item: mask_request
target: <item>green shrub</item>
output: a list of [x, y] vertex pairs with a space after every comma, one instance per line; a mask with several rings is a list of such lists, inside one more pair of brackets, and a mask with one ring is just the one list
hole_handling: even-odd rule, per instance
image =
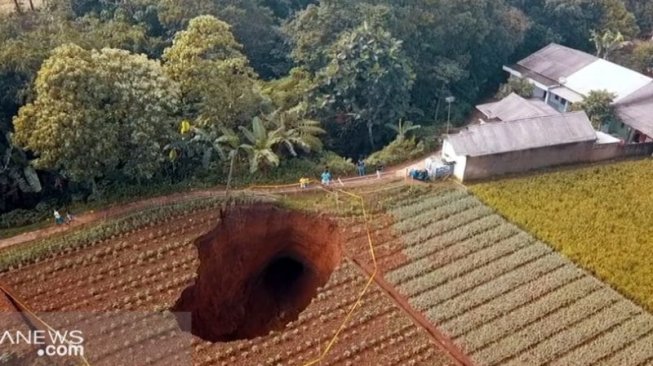
[[328, 151], [324, 153], [320, 158], [319, 163], [321, 169], [318, 173], [323, 169], [328, 166], [331, 173], [335, 176], [342, 176], [353, 175], [356, 171], [356, 167], [352, 160], [348, 158], [344, 158], [333, 152]]
[[416, 158], [424, 154], [426, 150], [423, 142], [417, 142], [415, 138], [411, 138], [409, 139], [397, 139], [393, 141], [381, 150], [370, 155], [365, 161], [368, 167], [373, 167], [392, 165], [408, 161]]

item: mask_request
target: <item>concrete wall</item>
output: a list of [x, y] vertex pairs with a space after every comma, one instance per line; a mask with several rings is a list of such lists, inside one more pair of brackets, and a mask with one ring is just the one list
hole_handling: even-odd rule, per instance
[[463, 181], [466, 167], [467, 158], [466, 156], [458, 155], [455, 152], [453, 147], [447, 139], [443, 143], [441, 155], [443, 160], [446, 162], [455, 162], [453, 175], [461, 181]]
[[[549, 93], [546, 102], [551, 106], [557, 110], [562, 113], [567, 112], [569, 108], [569, 104], [565, 99], [558, 96], [552, 93]], [[555, 98], [557, 97], [558, 99]]]
[[532, 97], [542, 99], [540, 100], [545, 100], [547, 91], [536, 86], [534, 86], [533, 93]]
[[464, 175], [464, 180], [475, 180], [512, 173], [517, 173], [549, 167], [568, 164], [594, 162], [636, 156], [647, 156], [653, 154], [653, 143], [622, 145], [618, 143], [608, 144], [597, 144], [586, 142], [535, 149], [478, 157], [467, 157]]

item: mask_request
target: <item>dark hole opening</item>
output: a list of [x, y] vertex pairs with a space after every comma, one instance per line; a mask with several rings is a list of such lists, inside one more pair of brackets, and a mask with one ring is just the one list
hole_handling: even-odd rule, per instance
[[275, 259], [267, 265], [262, 274], [263, 284], [272, 294], [284, 296], [282, 295], [293, 289], [300, 281], [305, 271], [305, 268], [303, 264], [294, 258], [287, 256], [283, 256]]

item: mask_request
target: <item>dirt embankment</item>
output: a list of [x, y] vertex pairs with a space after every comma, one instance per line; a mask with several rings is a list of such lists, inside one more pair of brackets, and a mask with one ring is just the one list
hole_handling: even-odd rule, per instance
[[208, 341], [227, 341], [264, 335], [275, 329], [279, 329], [297, 318], [317, 293], [318, 288], [326, 283], [342, 257], [342, 241], [336, 223], [328, 218], [287, 210], [270, 205], [259, 205], [232, 208], [222, 214], [222, 220], [214, 229], [196, 240], [200, 263], [196, 283], [185, 290], [175, 306], [174, 311], [192, 313], [192, 333]]

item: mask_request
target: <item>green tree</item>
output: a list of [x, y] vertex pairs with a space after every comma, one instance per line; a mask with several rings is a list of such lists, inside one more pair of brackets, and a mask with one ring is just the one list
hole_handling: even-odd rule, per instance
[[420, 129], [421, 125], [414, 124], [412, 121], [403, 121], [403, 119], [400, 119], [397, 125], [393, 124], [386, 124], [386, 127], [396, 132], [397, 136], [396, 137], [397, 140], [404, 140], [410, 132]]
[[260, 118], [254, 117], [252, 120], [252, 126], [251, 130], [243, 126], [238, 126], [246, 141], [241, 146], [246, 152], [248, 156], [250, 165], [250, 173], [256, 173], [262, 166], [277, 167], [280, 162], [280, 158], [275, 152], [276, 146], [282, 141], [277, 130], [267, 130]]
[[59, 169], [67, 176], [76, 181], [91, 181], [114, 174], [137, 180], [151, 178], [159, 169], [165, 158], [163, 150], [174, 130], [174, 122], [172, 116], [178, 108], [178, 86], [166, 77], [159, 63], [123, 50], [108, 49], [88, 51], [74, 45], [65, 45], [55, 49], [38, 74], [36, 82], [36, 100], [22, 107], [14, 122], [15, 130], [14, 141], [20, 146], [33, 152], [38, 156], [33, 165], [40, 169]]
[[603, 12], [603, 17], [600, 24], [600, 29], [603, 31], [609, 31], [622, 34], [626, 40], [630, 40], [636, 38], [640, 31], [635, 15], [629, 11], [624, 2], [624, 0], [603, 0], [600, 2]]
[[321, 128], [321, 122], [311, 119], [307, 117], [307, 104], [301, 103], [287, 110], [279, 109], [266, 116], [271, 125], [275, 127], [280, 140], [280, 144], [285, 146], [291, 155], [297, 156], [295, 147], [298, 147], [306, 153], [314, 152], [318, 152], [322, 150], [323, 144], [319, 136], [327, 132]]
[[230, 24], [236, 39], [243, 46], [242, 51], [250, 61], [254, 69], [266, 78], [278, 77], [286, 73], [291, 65], [286, 44], [286, 36], [280, 31], [279, 21], [268, 7], [262, 5], [260, 0], [197, 0], [189, 2], [182, 2], [175, 0], [161, 0], [156, 2], [160, 21], [172, 34], [187, 27], [191, 19], [205, 15], [214, 16]]
[[307, 101], [307, 96], [316, 86], [313, 74], [305, 68], [298, 67], [291, 70], [289, 74], [282, 78], [265, 82], [262, 87], [263, 92], [272, 102], [276, 107], [282, 110], [287, 110], [292, 108]]
[[198, 127], [205, 128], [236, 127], [248, 121], [264, 109], [264, 99], [259, 89], [254, 71], [249, 67], [247, 59], [241, 52], [241, 46], [232, 35], [229, 25], [211, 16], [201, 16], [190, 21], [188, 29], [177, 34], [171, 47], [165, 50], [163, 57], [165, 61], [164, 66], [167, 74], [180, 84], [185, 117], [196, 121]]
[[3, 138], [0, 138], [0, 211], [3, 211], [10, 207], [10, 199], [14, 198], [18, 198], [24, 193], [36, 193], [42, 191], [42, 185], [38, 175], [34, 168], [30, 166], [26, 154], [11, 143], [11, 134], [7, 132]]
[[602, 33], [599, 33], [595, 31], [591, 31], [591, 40], [595, 43], [596, 55], [601, 58], [608, 60], [613, 52], [625, 46], [626, 42], [624, 36], [619, 32], [613, 32], [609, 30]]
[[362, 20], [367, 17], [369, 6], [365, 1], [331, 0], [323, 0], [318, 4], [310, 5], [305, 9], [297, 13], [294, 18], [284, 25], [284, 31], [293, 43], [292, 57], [298, 63], [312, 72], [316, 72], [327, 65], [330, 59], [330, 48], [338, 39], [343, 32], [350, 31], [359, 26]]
[[648, 42], [643, 42], [636, 45], [632, 55], [633, 63], [633, 67], [641, 72], [645, 73], [650, 75], [653, 74], [653, 41], [646, 41]]
[[503, 99], [512, 93], [515, 93], [520, 96], [524, 98], [530, 98], [533, 96], [534, 86], [529, 82], [525, 79], [510, 76], [507, 83], [501, 85], [495, 97], [499, 99]]
[[626, 0], [626, 4], [631, 13], [635, 15], [638, 24], [640, 28], [642, 33], [646, 35], [651, 35], [651, 32], [653, 32], [653, 2], [646, 0]]
[[[408, 110], [411, 92], [415, 77], [413, 70], [401, 47], [401, 42], [392, 37], [390, 33], [377, 26], [370, 26], [366, 23], [353, 31], [344, 33], [332, 49], [330, 63], [319, 73], [316, 103], [320, 108], [321, 115], [331, 120], [332, 126], [345, 122], [345, 130], [367, 131], [367, 151], [374, 150], [381, 139], [375, 133], [376, 127], [395, 121], [404, 116]], [[346, 142], [351, 146], [357, 146], [350, 141]]]
[[[191, 140], [191, 144], [197, 144], [202, 145], [203, 153], [203, 164], [205, 169], [209, 167], [210, 161], [212, 158], [213, 152], [217, 152], [221, 160], [225, 161], [229, 160], [229, 167], [226, 190], [228, 195], [236, 161], [241, 152], [246, 152], [246, 147], [241, 142], [240, 136], [231, 129], [222, 127], [219, 134], [214, 131], [206, 131], [197, 127], [190, 127], [190, 131], [192, 131], [194, 135]], [[182, 130], [185, 128], [182, 125]]]
[[611, 125], [618, 120], [616, 114], [612, 105], [616, 96], [612, 93], [602, 90], [604, 91], [592, 91], [584, 98], [582, 102], [573, 104], [573, 110], [584, 111], [590, 119], [595, 129], [602, 129]]

